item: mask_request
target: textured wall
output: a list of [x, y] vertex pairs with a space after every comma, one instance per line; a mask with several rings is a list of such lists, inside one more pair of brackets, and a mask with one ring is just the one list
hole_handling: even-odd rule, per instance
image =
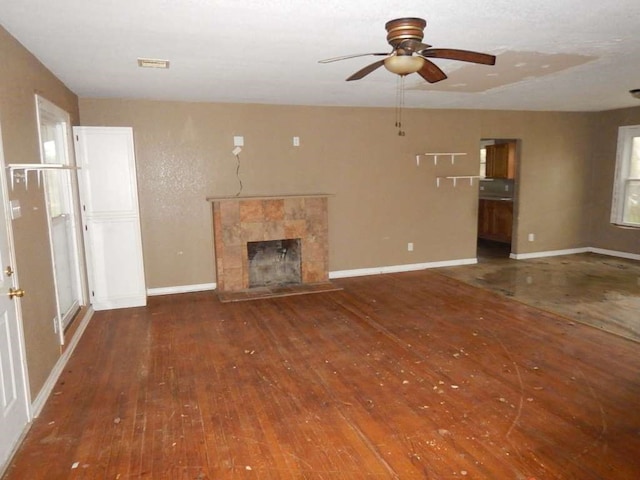
[[[472, 258], [476, 256], [478, 185], [460, 182], [456, 188], [446, 181], [436, 188], [436, 176], [477, 174], [479, 166], [479, 140], [486, 137], [521, 139], [521, 161], [518, 169], [520, 206], [517, 221], [521, 232], [513, 249], [520, 253], [581, 247], [586, 244], [586, 220], [584, 208], [589, 151], [588, 114], [446, 110], [406, 110], [404, 120], [406, 137], [396, 135], [393, 109], [216, 104], [97, 99], [79, 99], [82, 125], [133, 126], [136, 145], [146, 274], [149, 288], [155, 288], [215, 282], [211, 217], [205, 197], [237, 194], [236, 160], [232, 153], [234, 135], [244, 135], [240, 173], [244, 186], [243, 194], [272, 195], [322, 192], [332, 194], [329, 203], [330, 271], [335, 271]], [[416, 152], [452, 152], [468, 152], [453, 164], [441, 158], [437, 166], [424, 157], [416, 167]], [[525, 241], [528, 231], [538, 234], [535, 244]], [[292, 147], [292, 136], [300, 136], [301, 147]], [[414, 252], [407, 252], [407, 242], [414, 242]]]
[[592, 246], [605, 249], [640, 254], [640, 229], [615, 226], [610, 223], [610, 218], [615, 170], [618, 130], [619, 126], [640, 125], [640, 107], [635, 108], [623, 109], [600, 113], [593, 116], [592, 143], [592, 176], [590, 186], [589, 208], [591, 212], [590, 239]]
[[[588, 209], [591, 148], [589, 114], [582, 113], [528, 112], [489, 112], [482, 114], [482, 138], [510, 138], [522, 140], [518, 143], [520, 161], [516, 171], [517, 179], [515, 213], [517, 217], [518, 228], [514, 239], [516, 252], [520, 254], [576, 248], [589, 246], [588, 231], [589, 213]], [[529, 242], [527, 238], [529, 233], [535, 234], [535, 242]]]
[[[39, 188], [33, 172], [27, 192], [21, 185], [9, 191], [10, 198], [21, 201], [22, 217], [12, 222], [14, 236], [19, 286], [27, 292], [21, 301], [30, 387], [32, 399], [37, 395], [60, 355], [59, 339], [53, 328], [53, 320], [56, 315], [55, 295], [43, 188]], [[40, 163], [35, 100], [34, 94], [38, 93], [70, 113], [72, 122], [78, 122], [77, 98], [36, 59], [0, 26], [0, 57], [2, 64], [0, 71], [0, 118], [6, 163]]]

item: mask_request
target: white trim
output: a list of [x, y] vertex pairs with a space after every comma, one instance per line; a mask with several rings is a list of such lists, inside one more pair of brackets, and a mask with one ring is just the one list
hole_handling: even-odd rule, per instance
[[216, 282], [210, 283], [189, 285], [169, 287], [153, 288], [147, 289], [147, 296], [154, 296], [185, 293], [204, 291], [215, 290], [216, 288]]
[[[38, 138], [41, 164], [10, 164], [8, 167], [11, 173], [13, 186], [13, 168], [23, 169], [25, 176], [25, 188], [27, 188], [28, 172], [34, 169], [38, 174], [38, 184], [42, 172], [50, 170], [69, 170], [68, 174], [58, 180], [64, 200], [65, 214], [68, 218], [68, 224], [64, 226], [66, 240], [62, 246], [68, 250], [68, 258], [65, 266], [70, 270], [71, 283], [70, 287], [73, 304], [65, 313], [61, 309], [60, 300], [59, 271], [61, 267], [58, 263], [60, 259], [56, 252], [56, 246], [61, 247], [60, 242], [55, 241], [53, 219], [50, 209], [49, 189], [44, 188], [50, 253], [53, 266], [53, 285], [56, 304], [58, 330], [60, 343], [64, 346], [65, 317], [71, 317], [77, 310], [77, 305], [89, 303], [87, 283], [85, 276], [84, 252], [81, 216], [78, 193], [77, 176], [71, 173], [76, 170], [71, 121], [71, 114], [44, 97], [36, 93], [35, 98]], [[44, 148], [43, 126], [53, 127], [58, 131], [62, 129], [61, 136], [62, 148], [57, 159], [64, 163], [47, 164]], [[50, 179], [45, 174], [44, 181], [45, 187]], [[60, 146], [56, 139], [56, 145]]]
[[333, 279], [381, 274], [407, 272], [433, 268], [457, 266], [475, 264], [477, 263], [477, 258], [470, 258], [466, 259], [462, 259], [414, 264], [397, 265], [349, 270], [335, 271], [329, 272], [329, 278]]
[[605, 249], [598, 248], [592, 247], [594, 248], [589, 248], [589, 252], [593, 253], [610, 256], [640, 261], [640, 254], [635, 254], [626, 252], [609, 250]]
[[94, 312], [93, 308], [89, 306], [76, 331], [73, 337], [66, 348], [63, 354], [61, 355], [51, 371], [45, 383], [30, 407], [31, 411], [31, 417], [34, 418], [38, 416], [49, 397], [60, 375], [64, 369], [69, 359], [91, 319]]
[[631, 253], [604, 249], [592, 247], [584, 247], [582, 248], [537, 252], [521, 254], [517, 254], [511, 253], [509, 258], [518, 260], [538, 258], [585, 253], [594, 253], [608, 256], [617, 257], [635, 260], [640, 260], [640, 254]]
[[536, 252], [520, 254], [512, 253], [510, 254], [510, 258], [516, 260], [558, 256], [567, 255], [582, 253], [587, 253], [591, 250], [587, 247], [582, 248], [548, 251]]
[[635, 138], [640, 138], [640, 125], [628, 125], [618, 127], [618, 135], [616, 155], [615, 174], [613, 186], [613, 191], [610, 221], [613, 224], [618, 226], [638, 228], [639, 224], [624, 220], [626, 216], [625, 208], [627, 192], [627, 186], [632, 182], [640, 180], [636, 177], [631, 177], [631, 164], [633, 157], [633, 146]]
[[140, 294], [141, 295], [124, 296], [117, 298], [111, 298], [107, 300], [99, 301], [94, 301], [92, 305], [95, 311], [110, 310], [115, 309], [137, 307], [144, 307], [147, 303], [147, 294]]
[[[434, 268], [469, 265], [478, 263], [477, 258], [462, 259], [423, 263], [365, 268], [360, 269], [333, 271], [329, 273], [329, 278], [333, 279], [393, 273], [399, 273]], [[524, 254], [517, 254], [511, 253], [510, 258], [519, 260], [584, 253], [593, 253], [636, 260], [640, 260], [640, 254], [636, 254], [596, 248], [585, 247], [581, 248], [550, 251], [536, 252]], [[216, 290], [216, 282], [211, 283], [169, 287], [151, 288], [147, 290], [147, 296], [154, 296]]]

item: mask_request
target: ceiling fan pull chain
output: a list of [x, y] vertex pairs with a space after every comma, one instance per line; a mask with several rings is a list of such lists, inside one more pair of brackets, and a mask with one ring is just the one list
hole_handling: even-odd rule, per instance
[[396, 111], [397, 109], [397, 118], [396, 125], [398, 128], [398, 136], [405, 136], [405, 133], [402, 129], [402, 117], [404, 106], [404, 75], [398, 75], [396, 102], [397, 104]]
[[395, 102], [395, 126], [398, 127], [400, 126], [399, 103], [400, 105], [400, 86], [399, 88], [400, 83], [400, 79], [399, 76], [396, 80]]

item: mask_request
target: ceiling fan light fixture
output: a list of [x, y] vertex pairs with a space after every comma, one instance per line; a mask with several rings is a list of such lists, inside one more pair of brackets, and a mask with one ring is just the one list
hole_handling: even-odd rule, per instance
[[405, 55], [393, 55], [384, 59], [384, 67], [391, 72], [402, 76], [417, 72], [423, 67], [425, 60], [421, 56]]

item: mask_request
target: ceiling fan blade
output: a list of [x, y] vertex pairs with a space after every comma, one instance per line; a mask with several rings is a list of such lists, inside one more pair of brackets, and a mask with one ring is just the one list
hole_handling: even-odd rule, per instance
[[348, 81], [358, 80], [369, 74], [380, 67], [384, 64], [384, 59], [375, 62], [369, 65], [358, 71], [346, 79]]
[[424, 65], [417, 73], [429, 83], [435, 83], [443, 80], [447, 78], [447, 75], [437, 66], [429, 60], [425, 59]]
[[390, 54], [386, 53], [366, 53], [364, 54], [356, 54], [337, 57], [320, 60], [319, 59], [318, 63], [329, 63], [342, 60], [366, 56], [387, 56]]
[[496, 60], [496, 56], [472, 51], [453, 49], [434, 48], [436, 49], [428, 49], [418, 52], [423, 57], [448, 59], [468, 62], [489, 65], [494, 65]]

